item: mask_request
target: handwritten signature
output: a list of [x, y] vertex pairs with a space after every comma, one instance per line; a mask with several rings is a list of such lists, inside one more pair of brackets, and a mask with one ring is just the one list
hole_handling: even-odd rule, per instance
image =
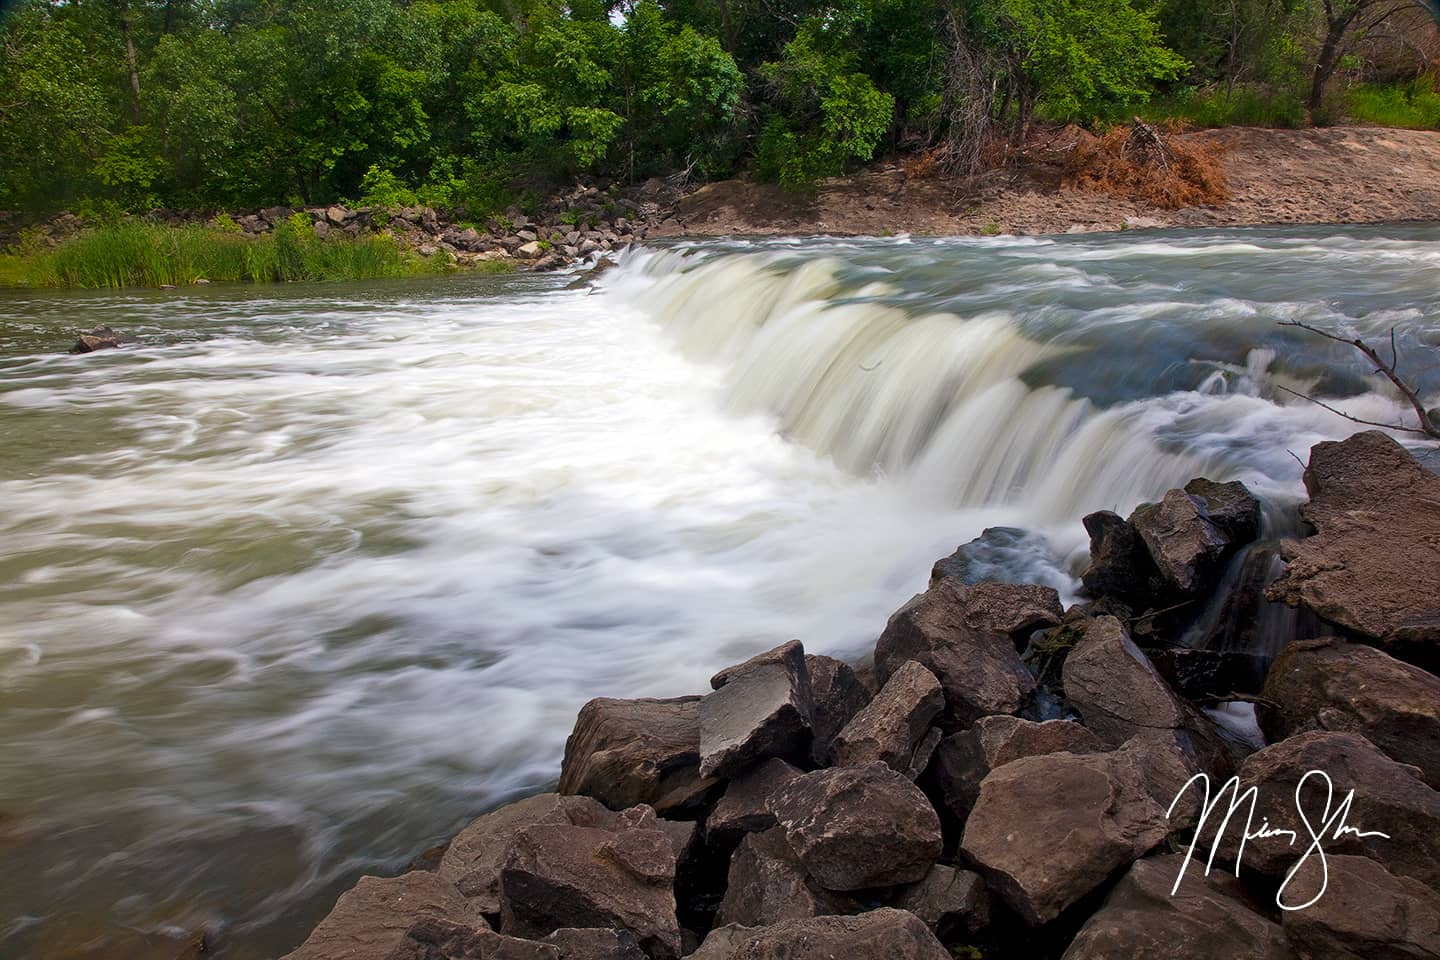
[[[1309, 838], [1308, 846], [1287, 874], [1276, 894], [1276, 905], [1287, 911], [1303, 910], [1318, 901], [1328, 887], [1328, 868], [1322, 843], [1327, 840], [1338, 840], [1348, 834], [1358, 838], [1378, 837], [1391, 840], [1388, 834], [1378, 831], [1365, 831], [1347, 824], [1354, 795], [1353, 788], [1336, 805], [1334, 786], [1328, 774], [1318, 769], [1307, 772], [1295, 787], [1295, 808]], [[1215, 832], [1204, 872], [1208, 877], [1225, 832], [1234, 814], [1248, 801], [1249, 805], [1244, 828], [1235, 857], [1235, 872], [1238, 877], [1246, 841], [1283, 838], [1293, 847], [1300, 841], [1299, 831], [1274, 827], [1263, 816], [1258, 827], [1254, 825], [1258, 792], [1256, 785], [1241, 791], [1238, 776], [1230, 777], [1212, 799], [1210, 778], [1204, 773], [1198, 773], [1184, 784], [1167, 810], [1167, 817], [1173, 815], [1176, 807], [1191, 787], [1198, 784], [1201, 795], [1201, 810], [1194, 834], [1171, 892], [1174, 896], [1187, 872], [1206, 824], [1229, 793], [1229, 804]], [[1317, 892], [1305, 903], [1293, 906], [1284, 903], [1284, 894], [1291, 882], [1312, 856], [1318, 857], [1322, 878]], [[1325, 802], [1318, 821], [1312, 822], [1301, 799], [1302, 790], [1311, 778], [1319, 778], [1324, 784]]]

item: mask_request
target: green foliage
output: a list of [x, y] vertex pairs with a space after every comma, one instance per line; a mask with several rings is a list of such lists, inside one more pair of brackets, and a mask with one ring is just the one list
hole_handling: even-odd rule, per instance
[[1348, 91], [1345, 98], [1345, 112], [1353, 122], [1382, 126], [1427, 129], [1440, 129], [1440, 94], [1436, 91], [1434, 81], [1428, 77], [1419, 79], [1408, 84], [1385, 86], [1364, 85], [1355, 87]]
[[1234, 126], [1254, 126], [1298, 129], [1306, 124], [1306, 113], [1303, 102], [1297, 93], [1268, 91], [1243, 86], [1227, 94], [1224, 89], [1201, 91], [1190, 88], [1157, 99], [1137, 110], [1112, 111], [1102, 119], [1114, 123], [1126, 122], [1134, 112], [1152, 122], [1179, 120], [1198, 127], [1215, 128]]
[[357, 202], [361, 206], [377, 207], [388, 210], [417, 205], [419, 201], [415, 191], [411, 189], [393, 172], [373, 164], [361, 179], [361, 194]]

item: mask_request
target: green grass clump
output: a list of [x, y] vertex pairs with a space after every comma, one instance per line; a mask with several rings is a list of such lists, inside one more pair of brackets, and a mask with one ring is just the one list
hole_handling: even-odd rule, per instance
[[1423, 78], [1406, 84], [1381, 86], [1377, 85], [1361, 85], [1348, 90], [1345, 97], [1345, 113], [1352, 122], [1370, 125], [1416, 129], [1440, 129], [1440, 97], [1431, 78]]
[[1198, 127], [1215, 128], [1234, 126], [1249, 126], [1297, 129], [1306, 125], [1306, 111], [1300, 98], [1292, 93], [1269, 91], [1251, 88], [1238, 88], [1229, 92], [1221, 90], [1194, 90], [1150, 102], [1139, 113], [1148, 122], [1159, 123], [1168, 120], [1179, 120]]
[[89, 229], [51, 250], [33, 239], [0, 256], [0, 285], [18, 287], [60, 287], [109, 288], [190, 284], [197, 280], [251, 282], [360, 280], [442, 273], [454, 268], [453, 260], [445, 253], [425, 258], [388, 236], [318, 237], [306, 216], [300, 213], [268, 234], [251, 238], [219, 226], [188, 225], [173, 228], [135, 219]]

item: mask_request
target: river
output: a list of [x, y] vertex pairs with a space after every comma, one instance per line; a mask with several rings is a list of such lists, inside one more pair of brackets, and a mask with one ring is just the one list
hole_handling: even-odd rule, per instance
[[[925, 584], [931, 562], [992, 526], [1022, 527], [1035, 535], [1002, 559], [1009, 576], [1053, 584], [1072, 600], [1086, 545], [1079, 518], [1097, 508], [1128, 509], [1196, 475], [1243, 480], [1264, 500], [1271, 532], [1293, 529], [1302, 460], [1311, 444], [1358, 428], [1280, 388], [1321, 395], [1368, 420], [1404, 417], [1351, 350], [1277, 323], [1293, 319], [1396, 343], [1426, 395], [1440, 401], [1440, 369], [1424, 353], [1440, 344], [1440, 228], [1382, 227], [1117, 234], [1055, 238], [715, 241], [634, 250], [592, 290], [565, 290], [566, 276], [462, 277], [364, 284], [0, 295], [0, 956], [77, 956], [110, 937], [210, 929], [224, 959], [273, 957], [294, 946], [361, 871], [393, 871], [488, 807], [551, 783], [575, 712], [588, 697], [698, 693], [713, 669], [795, 636], [811, 651], [853, 657], [870, 647], [891, 611]], [[140, 345], [87, 356], [63, 355], [77, 331], [100, 322], [139, 336]]]

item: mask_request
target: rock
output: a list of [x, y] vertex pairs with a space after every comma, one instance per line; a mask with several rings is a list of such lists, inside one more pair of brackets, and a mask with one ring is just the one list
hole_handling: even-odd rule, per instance
[[858, 960], [954, 960], [919, 918], [906, 911], [886, 908], [848, 917], [824, 917], [788, 921], [764, 927], [750, 928], [733, 925], [716, 928], [692, 956], [692, 960]]
[[1035, 722], [1007, 716], [982, 717], [969, 730], [950, 736], [939, 744], [932, 768], [947, 807], [961, 822], [967, 817], [980, 791], [981, 783], [992, 770], [1021, 757], [1063, 752], [1082, 754], [1103, 752], [1106, 748], [1096, 735], [1078, 723], [1062, 720]]
[[1093, 598], [1116, 598], [1126, 602], [1133, 602], [1148, 595], [1152, 584], [1158, 581], [1159, 575], [1139, 534], [1127, 521], [1110, 511], [1101, 511], [1084, 516], [1083, 523], [1090, 537], [1090, 564], [1080, 577], [1086, 593]]
[[1396, 656], [1435, 672], [1440, 671], [1440, 476], [1429, 472], [1395, 440], [1375, 430], [1313, 447], [1304, 480], [1311, 499], [1299, 510], [1317, 533], [1287, 547], [1288, 567], [1267, 589], [1269, 599], [1308, 608], [1320, 617], [1381, 645]]
[[746, 926], [763, 926], [786, 920], [835, 914], [856, 912], [857, 905], [841, 895], [826, 891], [810, 880], [802, 864], [788, 843], [783, 828], [776, 827], [759, 833], [746, 834], [730, 862], [725, 896], [715, 917], [715, 925], [738, 924]]
[[1269, 667], [1266, 656], [1257, 652], [1242, 652], [1230, 649], [1146, 648], [1143, 652], [1156, 670], [1177, 694], [1193, 700], [1206, 700], [1232, 693], [1259, 694]]
[[[536, 231], [528, 229], [517, 229], [516, 235], [522, 242], [526, 244], [539, 241], [539, 237]], [[517, 222], [517, 227], [521, 226]]]
[[336, 205], [328, 208], [325, 212], [326, 219], [334, 226], [343, 226], [354, 216], [353, 212], [343, 207]]
[[812, 699], [802, 646], [794, 640], [734, 667], [728, 668], [711, 679], [714, 692], [702, 699], [699, 708], [700, 740], [700, 775], [730, 778], [762, 759], [777, 757], [803, 764], [810, 755]]
[[629, 931], [652, 960], [670, 960], [680, 955], [680, 934], [673, 889], [676, 865], [671, 838], [657, 826], [653, 811], [641, 805], [619, 815], [614, 829], [544, 823], [519, 829], [508, 848], [501, 872], [501, 931], [508, 935], [534, 940], [566, 927], [605, 927]]
[[953, 554], [936, 562], [932, 568], [930, 587], [941, 579], [950, 578], [966, 585], [1025, 582], [1026, 576], [1038, 569], [1059, 565], [1057, 555], [1047, 539], [1040, 535], [1019, 528], [996, 527], [983, 530], [980, 537], [958, 548]]
[[537, 260], [544, 256], [546, 249], [537, 241], [532, 240], [524, 243], [511, 251], [518, 258], [530, 260]]
[[[557, 948], [537, 942], [502, 935], [483, 925], [473, 926], [437, 918], [424, 918], [414, 922], [398, 946], [385, 956], [385, 960], [561, 960]], [[351, 953], [336, 953], [336, 958], [351, 958]]]
[[333, 909], [299, 948], [287, 955], [286, 960], [387, 960], [403, 944], [412, 925], [426, 919], [449, 921], [468, 929], [485, 925], [472, 906], [451, 883], [436, 874], [416, 871], [391, 879], [362, 877], [352, 889], [341, 895]]
[[1185, 485], [1184, 492], [1200, 499], [1204, 502], [1208, 519], [1237, 547], [1255, 541], [1260, 531], [1261, 515], [1259, 502], [1242, 482], [1236, 481], [1221, 483], [1202, 478], [1195, 478]]
[[1135, 863], [1107, 898], [1105, 905], [1084, 924], [1061, 960], [1213, 960], [1289, 960], [1292, 956], [1280, 925], [1266, 918], [1246, 901], [1244, 890], [1234, 878], [1218, 870], [1205, 877], [1202, 863], [1192, 861], [1185, 878], [1172, 896], [1172, 889], [1185, 859], [1183, 854], [1143, 858]]
[[944, 695], [936, 676], [919, 663], [910, 661], [896, 670], [871, 702], [848, 723], [835, 738], [830, 750], [830, 762], [837, 766], [861, 765], [876, 761], [883, 762], [898, 772], [906, 773], [912, 769], [916, 751], [944, 706]]
[[1440, 893], [1418, 881], [1394, 876], [1373, 860], [1362, 857], [1327, 855], [1325, 875], [1317, 869], [1303, 869], [1285, 895], [1286, 905], [1295, 906], [1315, 900], [1309, 907], [1282, 913], [1283, 929], [1297, 955], [1305, 960], [1415, 960], [1440, 957]]
[[1216, 774], [1229, 774], [1232, 765], [1212, 721], [1175, 695], [1141, 650], [1129, 639], [1122, 624], [1113, 617], [1099, 617], [1092, 620], [1083, 637], [1066, 659], [1061, 671], [1066, 697], [1085, 725], [1107, 743], [1117, 746], [1141, 731], [1180, 731], [1189, 739], [1203, 769]]
[[273, 227], [284, 221], [290, 217], [294, 211], [290, 208], [282, 206], [276, 206], [262, 209], [259, 213], [260, 218]]
[[548, 272], [560, 269], [567, 265], [569, 261], [565, 255], [558, 251], [550, 251], [533, 264], [532, 269], [537, 272]]
[[871, 699], [871, 692], [860, 679], [855, 670], [842, 661], [824, 656], [807, 654], [804, 660], [811, 685], [813, 710], [812, 723], [812, 757], [817, 764], [827, 765], [830, 744], [834, 737]]
[[1140, 770], [1124, 755], [1061, 753], [1021, 758], [994, 769], [982, 784], [979, 796], [965, 824], [961, 850], [1017, 914], [1029, 925], [1045, 924], [1105, 882], [1114, 871], [1144, 854], [1165, 839], [1171, 830], [1163, 809], [1151, 796]]
[[1170, 490], [1159, 504], [1147, 503], [1136, 508], [1128, 521], [1144, 543], [1153, 562], [1168, 586], [1182, 596], [1195, 597], [1207, 592], [1215, 586], [1223, 569], [1223, 562], [1233, 551], [1231, 542], [1209, 518], [1204, 500], [1180, 490]]
[[943, 941], [964, 940], [986, 929], [990, 922], [990, 894], [982, 878], [974, 872], [936, 863], [921, 882], [899, 889], [892, 906], [914, 913]]
[[80, 354], [105, 349], [117, 348], [124, 344], [136, 342], [134, 338], [116, 331], [107, 325], [101, 325], [93, 328], [86, 334], [82, 334], [69, 352], [73, 354]]
[[816, 883], [829, 890], [846, 891], [920, 881], [941, 853], [941, 831], [938, 817], [923, 793], [909, 780], [879, 762], [863, 766], [830, 768], [797, 777], [772, 796], [769, 805], [793, 850]]
[[557, 949], [560, 960], [645, 960], [646, 955], [632, 935], [625, 931], [602, 928], [568, 928], [558, 930], [545, 938], [543, 943]]
[[725, 792], [706, 819], [705, 830], [710, 837], [722, 841], [738, 838], [741, 834], [766, 830], [776, 825], [774, 814], [768, 808], [769, 798], [780, 789], [801, 775], [801, 771], [783, 760], [771, 757], [741, 773], [725, 787]]
[[570, 797], [549, 793], [530, 797], [499, 808], [473, 822], [452, 839], [440, 861], [438, 875], [455, 886], [481, 915], [498, 915], [500, 911], [500, 873], [509, 843], [519, 830], [537, 824], [600, 826], [610, 823], [611, 815], [601, 804], [587, 797]]
[[329, 234], [331, 228], [329, 223], [324, 220], [317, 220], [313, 225], [313, 231], [317, 237], [324, 238]]
[[1347, 643], [1334, 637], [1296, 641], [1283, 649], [1272, 664], [1256, 716], [1266, 737], [1274, 742], [1305, 731], [1322, 730], [1362, 734], [1395, 761], [1417, 767], [1430, 787], [1440, 790], [1440, 678], [1368, 646]]
[[[1035, 688], [1035, 680], [1022, 663], [1009, 634], [993, 628], [998, 610], [971, 611], [971, 595], [994, 585], [985, 584], [970, 587], [945, 578], [910, 601], [891, 617], [875, 649], [876, 676], [882, 684], [908, 661], [918, 661], [938, 678], [946, 697], [945, 723], [950, 729], [967, 726], [983, 715], [1014, 713], [1024, 705]], [[997, 618], [1007, 625], [1024, 622], [1024, 613], [1032, 608], [1026, 604], [1012, 616]]]
[[1157, 218], [1134, 215], [1127, 215], [1122, 222], [1122, 229], [1129, 230], [1161, 229], [1171, 226], [1168, 222]]
[[[1440, 886], [1440, 793], [1427, 787], [1416, 768], [1394, 762], [1359, 734], [1316, 732], [1298, 734], [1249, 756], [1239, 770], [1239, 789], [1257, 788], [1256, 821], [1264, 818], [1272, 829], [1294, 831], [1299, 840], [1292, 846], [1283, 835], [1251, 840], [1243, 848], [1242, 865], [1268, 877], [1283, 878], [1301, 856], [1311, 837], [1297, 810], [1296, 789], [1310, 771], [1321, 771], [1331, 780], [1334, 792], [1331, 813], [1350, 790], [1355, 794], [1344, 824], [1365, 832], [1377, 831], [1389, 835], [1360, 837], [1348, 832], [1335, 837], [1339, 824], [1324, 832], [1326, 856], [1358, 855], [1377, 860], [1393, 874], [1412, 878], [1433, 887]], [[1321, 830], [1326, 788], [1322, 778], [1311, 775], [1301, 796], [1306, 816]], [[1222, 856], [1232, 863], [1238, 846], [1239, 826], [1233, 822], [1221, 839]], [[1196, 856], [1208, 855], [1216, 824], [1210, 823], [1203, 829]], [[1213, 820], [1222, 817], [1228, 803], [1222, 805]]]
[[208, 285], [212, 283], [209, 279], [202, 277], [197, 277], [191, 281], [193, 285]]

